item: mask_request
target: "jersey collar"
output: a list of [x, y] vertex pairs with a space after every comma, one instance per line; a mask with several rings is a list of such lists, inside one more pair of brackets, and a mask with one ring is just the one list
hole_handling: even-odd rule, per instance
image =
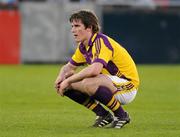
[[92, 35], [88, 43], [88, 46], [92, 46], [94, 42], [97, 37], [97, 34], [99, 33], [96, 33], [92, 34]]

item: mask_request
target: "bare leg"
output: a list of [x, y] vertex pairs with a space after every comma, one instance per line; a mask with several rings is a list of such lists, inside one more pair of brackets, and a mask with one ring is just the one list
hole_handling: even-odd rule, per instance
[[116, 117], [123, 117], [125, 113], [119, 101], [115, 98], [113, 94], [117, 89], [113, 84], [112, 82], [106, 75], [100, 74], [99, 76], [90, 78], [87, 78], [79, 82], [75, 83], [74, 83], [71, 85], [73, 89], [75, 89], [87, 94], [96, 100], [100, 101], [101, 103], [105, 105], [113, 112]]
[[106, 75], [101, 74], [97, 76], [98, 77], [87, 78], [79, 82], [73, 83], [71, 85], [72, 88], [76, 90], [78, 90], [91, 96], [95, 94], [95, 93], [99, 87], [99, 86], [103, 86], [109, 88], [113, 94], [116, 90], [116, 87], [114, 86], [112, 82]]

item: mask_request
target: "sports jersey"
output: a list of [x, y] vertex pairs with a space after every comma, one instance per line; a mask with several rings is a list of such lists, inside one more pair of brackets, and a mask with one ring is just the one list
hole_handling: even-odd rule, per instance
[[83, 43], [79, 43], [79, 44], [75, 52], [70, 60], [70, 63], [77, 66], [84, 64], [88, 64], [89, 65], [95, 62], [99, 62], [103, 64], [103, 68], [101, 73], [104, 74], [115, 75], [121, 78], [124, 78], [132, 82], [136, 88], [138, 88], [139, 82], [139, 78], [135, 63], [125, 48], [124, 48], [118, 43], [114, 40], [106, 35], [101, 33], [97, 33], [93, 34], [89, 41], [88, 45], [83, 45]]

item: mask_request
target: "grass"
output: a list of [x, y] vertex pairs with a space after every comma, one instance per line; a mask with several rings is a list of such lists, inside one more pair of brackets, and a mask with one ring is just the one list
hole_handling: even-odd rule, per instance
[[179, 84], [180, 78], [180, 65], [138, 65], [139, 75], [140, 73], [141, 85], [136, 98], [134, 102], [124, 107], [130, 114], [132, 118], [132, 123], [120, 130], [114, 129], [98, 129], [89, 127], [94, 121], [95, 115], [88, 110], [65, 97], [64, 98], [57, 95], [54, 87], [54, 81], [61, 66], [55, 65], [23, 65], [15, 66], [1, 65], [0, 68], [0, 137], [180, 137], [180, 88]]

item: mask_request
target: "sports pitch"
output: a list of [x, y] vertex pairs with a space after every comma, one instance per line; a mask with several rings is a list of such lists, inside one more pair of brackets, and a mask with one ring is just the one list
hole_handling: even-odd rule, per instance
[[54, 88], [54, 81], [60, 68], [60, 65], [23, 65], [15, 66], [1, 65], [0, 68], [0, 137], [180, 137], [180, 65], [138, 65], [138, 69], [140, 76], [141, 84], [136, 99], [130, 104], [124, 107], [130, 114], [133, 122], [122, 129], [90, 128], [94, 121], [95, 115], [85, 108], [77, 104], [65, 97], [58, 96]]

